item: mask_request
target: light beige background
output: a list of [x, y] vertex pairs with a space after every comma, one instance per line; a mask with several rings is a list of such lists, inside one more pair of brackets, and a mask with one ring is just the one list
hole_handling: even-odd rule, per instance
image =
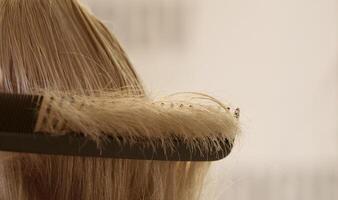
[[180, 91], [199, 91], [211, 94], [242, 109], [243, 132], [236, 148], [228, 159], [216, 163], [207, 182], [216, 192], [211, 196], [206, 196], [206, 199], [245, 199], [274, 200], [282, 199], [331, 200], [338, 199], [338, 125], [338, 90], [337, 65], [338, 9], [336, 0], [214, 0], [210, 1], [196, 0], [144, 0], [140, 1], [86, 0], [89, 6], [120, 38], [137, 70], [152, 95], [157, 95]]

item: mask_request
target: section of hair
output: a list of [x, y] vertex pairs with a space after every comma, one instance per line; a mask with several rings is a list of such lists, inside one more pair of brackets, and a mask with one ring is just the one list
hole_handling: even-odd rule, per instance
[[[127, 126], [129, 118], [125, 117], [120, 130], [135, 127], [127, 134], [141, 134], [148, 135], [152, 134], [152, 129], [161, 130], [172, 123], [176, 130], [185, 129], [181, 133], [187, 137], [191, 134], [202, 135], [220, 129], [220, 133], [225, 133], [225, 125], [229, 132], [229, 136], [233, 134], [233, 120], [226, 111], [222, 111], [222, 117], [208, 108], [197, 105], [199, 111], [192, 112], [179, 108], [166, 111], [165, 107], [149, 104], [141, 83], [123, 50], [116, 39], [105, 26], [75, 0], [0, 0], [0, 62], [1, 80], [0, 87], [2, 92], [17, 93], [32, 93], [40, 94], [41, 90], [47, 91], [46, 95], [52, 94], [56, 91], [69, 93], [79, 102], [84, 101], [91, 109], [85, 111], [71, 103], [59, 107], [53, 103], [54, 112], [58, 120], [64, 119], [70, 122], [67, 127], [71, 129], [83, 131], [93, 138], [100, 138], [99, 131], [104, 130], [110, 133], [112, 113], [118, 113], [118, 107], [108, 106], [101, 106], [109, 97], [124, 106], [123, 101], [119, 102], [114, 93], [103, 93], [110, 90], [126, 92], [140, 98], [131, 98], [128, 105], [136, 105], [127, 109], [129, 114], [135, 112], [134, 108], [142, 109], [147, 108], [148, 116], [162, 125], [150, 126], [148, 118], [144, 117], [139, 112], [137, 120]], [[14, 154], [0, 162], [0, 200], [71, 200], [76, 199], [93, 200], [191, 200], [198, 199], [209, 163], [196, 162], [170, 162], [127, 160], [27, 154]], [[182, 121], [189, 117], [196, 117], [194, 122], [199, 123], [200, 128], [205, 127], [203, 132], [184, 124], [173, 117], [178, 115]], [[208, 125], [198, 119], [202, 115]], [[160, 114], [166, 112], [166, 117]], [[136, 107], [142, 104], [145, 107]], [[47, 123], [45, 128], [50, 129]], [[118, 123], [113, 125], [118, 128]], [[101, 96], [97, 97], [98, 91]]]
[[4, 90], [17, 93], [31, 92], [38, 88], [43, 88], [59, 90], [74, 90], [79, 93], [83, 93], [87, 91], [108, 88], [122, 88], [127, 86], [143, 91], [135, 73], [130, 64], [125, 53], [120, 46], [116, 39], [107, 29], [103, 24], [79, 5], [77, 0], [0, 0], [0, 7], [1, 11], [0, 16], [1, 29], [0, 34], [1, 41], [0, 50], [0, 66], [3, 76], [2, 83]]
[[177, 138], [182, 138], [191, 149], [197, 149], [207, 153], [209, 146], [215, 146], [226, 139], [233, 140], [238, 130], [238, 122], [234, 115], [227, 107], [210, 96], [194, 93], [183, 93], [160, 98], [156, 100], [140, 95], [132, 95], [136, 93], [116, 91], [107, 92], [99, 91], [94, 95], [89, 96], [47, 91], [44, 94], [44, 100], [41, 106], [35, 132], [44, 132], [58, 134], [73, 132], [82, 133], [99, 143], [106, 136], [112, 136], [116, 138], [120, 136], [127, 138], [131, 141], [141, 138], [146, 139], [151, 144], [152, 140], [157, 142], [162, 140], [163, 148], [170, 147], [171, 141]]
[[109, 200], [142, 200], [162, 200], [197, 199], [202, 188], [200, 183], [202, 182], [209, 163], [169, 162], [127, 160], [102, 159], [100, 158], [92, 159], [77, 157], [73, 157], [30, 155], [19, 155], [1, 166], [8, 172], [1, 177], [6, 181], [1, 189], [5, 191], [3, 199], [20, 199], [30, 200], [41, 199], [58, 200], [62, 199], [73, 200], [77, 199], [90, 200], [96, 199]]

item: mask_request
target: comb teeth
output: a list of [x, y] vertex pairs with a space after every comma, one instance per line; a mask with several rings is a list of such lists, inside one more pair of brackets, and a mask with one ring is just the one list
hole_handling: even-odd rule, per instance
[[42, 100], [42, 96], [33, 95], [13, 94], [0, 93], [0, 131], [21, 133], [28, 132], [33, 132], [35, 125], [37, 117], [37, 111], [39, 110], [39, 106]]

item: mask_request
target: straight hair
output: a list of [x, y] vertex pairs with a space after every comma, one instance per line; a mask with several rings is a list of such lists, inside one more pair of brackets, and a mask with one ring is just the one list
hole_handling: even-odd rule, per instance
[[[0, 91], [10, 93], [38, 93], [42, 91], [63, 92], [80, 95], [94, 96], [101, 92], [117, 91], [126, 92], [130, 95], [147, 98], [143, 86], [126, 54], [113, 34], [88, 10], [77, 0], [0, 0]], [[200, 197], [205, 176], [209, 166], [210, 162], [191, 162], [115, 159], [53, 155], [43, 155], [24, 153], [12, 153], [0, 160], [0, 200], [71, 200], [76, 199], [93, 200], [194, 200]], [[234, 132], [235, 123], [231, 121], [225, 128]], [[82, 120], [74, 117], [74, 122]], [[209, 127], [202, 125], [206, 131]]]

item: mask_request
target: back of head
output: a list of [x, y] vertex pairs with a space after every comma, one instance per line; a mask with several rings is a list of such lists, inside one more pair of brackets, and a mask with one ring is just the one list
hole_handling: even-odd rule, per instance
[[[18, 93], [33, 93], [42, 89], [47, 90], [70, 91], [70, 92], [90, 95], [96, 91], [111, 89], [136, 91], [143, 95], [142, 86], [126, 55], [115, 38], [101, 22], [97, 19], [76, 0], [0, 0], [0, 88], [1, 92]], [[148, 161], [111, 159], [48, 155], [26, 154], [14, 154], [8, 159], [0, 161], [0, 199], [19, 200], [70, 200], [74, 199], [101, 200], [139, 200], [143, 199], [155, 200], [192, 199], [199, 197], [199, 188], [202, 182], [207, 163]]]

